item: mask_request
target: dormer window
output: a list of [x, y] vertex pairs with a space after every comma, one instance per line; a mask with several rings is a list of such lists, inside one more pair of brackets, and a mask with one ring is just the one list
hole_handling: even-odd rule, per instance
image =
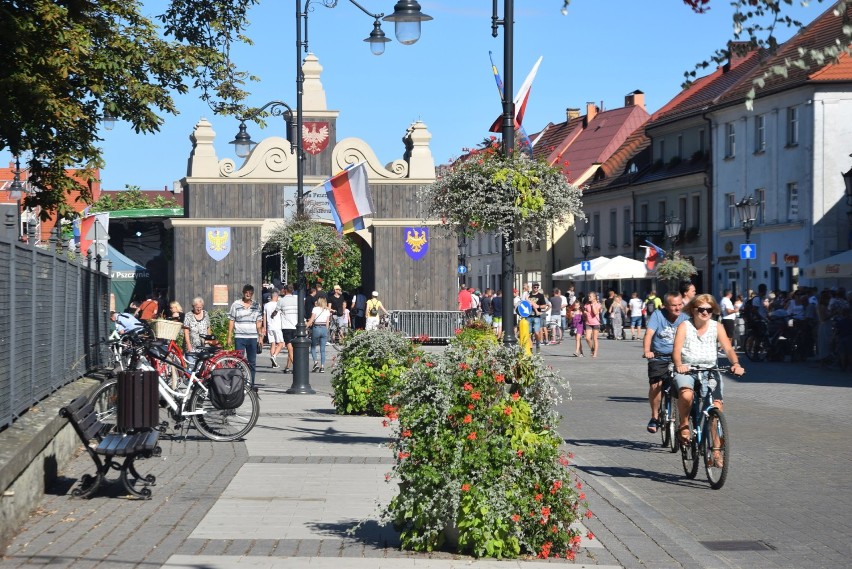
[[627, 173], [634, 174], [638, 172], [638, 167], [635, 162], [631, 162], [628, 167]]

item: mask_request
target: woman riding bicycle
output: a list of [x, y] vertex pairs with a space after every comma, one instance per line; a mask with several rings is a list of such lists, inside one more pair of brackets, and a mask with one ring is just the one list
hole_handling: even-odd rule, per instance
[[[731, 371], [738, 376], [744, 375], [745, 371], [740, 364], [722, 324], [712, 319], [720, 313], [720, 309], [712, 295], [702, 294], [695, 297], [687, 307], [689, 318], [678, 325], [675, 337], [672, 358], [675, 369], [674, 379], [678, 393], [678, 407], [680, 422], [677, 432], [678, 438], [682, 444], [688, 443], [690, 439], [688, 420], [693, 402], [695, 379], [689, 372], [693, 367], [716, 367], [718, 362], [717, 340], [732, 364]], [[723, 411], [723, 383], [721, 377], [717, 377], [717, 386], [714, 392], [714, 405]]]

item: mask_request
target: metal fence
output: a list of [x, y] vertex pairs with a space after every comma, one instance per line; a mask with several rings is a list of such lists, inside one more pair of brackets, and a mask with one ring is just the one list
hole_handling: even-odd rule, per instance
[[393, 330], [400, 331], [408, 337], [413, 338], [428, 336], [431, 341], [441, 341], [451, 339], [455, 334], [455, 330], [462, 327], [464, 323], [464, 314], [459, 311], [409, 311], [395, 310], [390, 312], [390, 325]]
[[30, 407], [62, 386], [78, 378], [87, 371], [102, 365], [103, 352], [97, 343], [108, 334], [108, 321], [110, 277], [97, 269], [94, 261], [89, 266], [68, 258], [67, 253], [29, 245], [18, 240], [15, 231], [0, 236], [0, 317], [7, 323], [0, 328], [0, 429], [4, 428]]

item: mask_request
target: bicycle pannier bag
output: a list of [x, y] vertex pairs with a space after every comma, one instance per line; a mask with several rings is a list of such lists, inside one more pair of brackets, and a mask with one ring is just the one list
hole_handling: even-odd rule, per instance
[[155, 371], [133, 370], [127, 370], [118, 372], [117, 383], [117, 396], [116, 407], [117, 411], [116, 426], [119, 431], [156, 428], [159, 423], [159, 399], [157, 375]]
[[239, 369], [227, 368], [229, 369], [218, 369], [210, 371], [210, 377], [207, 383], [208, 391], [208, 396], [212, 404], [216, 409], [223, 410], [234, 409], [239, 407], [243, 404], [245, 396], [245, 379]]

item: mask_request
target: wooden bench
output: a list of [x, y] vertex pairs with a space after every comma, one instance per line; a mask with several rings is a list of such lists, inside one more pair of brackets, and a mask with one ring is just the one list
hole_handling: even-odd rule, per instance
[[[59, 411], [60, 416], [67, 418], [83, 443], [85, 448], [97, 467], [97, 473], [93, 476], [86, 474], [81, 478], [80, 483], [71, 493], [76, 497], [89, 498], [94, 495], [104, 480], [111, 467], [120, 471], [120, 479], [125, 488], [130, 494], [139, 498], [150, 499], [152, 493], [148, 487], [155, 485], [156, 479], [153, 475], [141, 476], [135, 468], [134, 463], [137, 458], [147, 458], [160, 455], [161, 450], [158, 445], [159, 431], [148, 429], [128, 433], [110, 432], [110, 427], [99, 421], [93, 406], [86, 397], [80, 395]], [[120, 463], [114, 457], [125, 457]], [[128, 473], [133, 477], [134, 481], [128, 480]]]

